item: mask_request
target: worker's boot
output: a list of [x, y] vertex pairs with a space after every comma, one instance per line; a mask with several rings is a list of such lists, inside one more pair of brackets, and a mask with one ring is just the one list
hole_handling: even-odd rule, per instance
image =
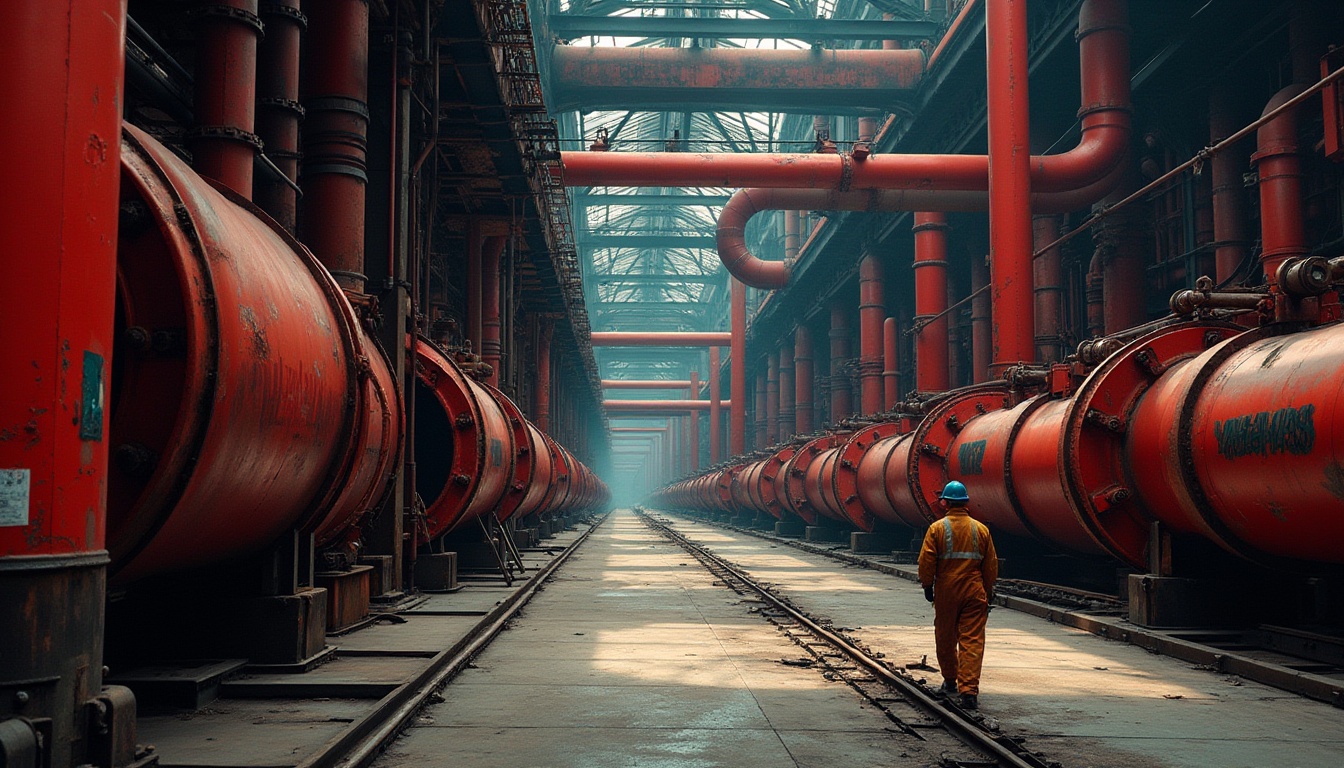
[[938, 691], [940, 693], [950, 698], [956, 695], [958, 690], [955, 681], [947, 680], [945, 679]]
[[969, 710], [978, 710], [978, 696], [975, 694], [962, 694], [960, 698], [960, 705], [962, 709]]

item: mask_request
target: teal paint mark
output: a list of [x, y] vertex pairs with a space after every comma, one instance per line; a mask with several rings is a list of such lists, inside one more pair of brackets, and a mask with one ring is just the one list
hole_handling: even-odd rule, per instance
[[81, 388], [81, 408], [79, 434], [80, 440], [99, 441], [103, 439], [104, 397], [104, 357], [86, 350], [83, 354], [83, 376]]
[[1266, 411], [1236, 417], [1223, 421], [1214, 421], [1214, 432], [1219, 454], [1230, 460], [1252, 455], [1268, 456], [1286, 453], [1297, 455], [1306, 455], [1312, 452], [1315, 439], [1314, 416], [1315, 404], [1309, 404], [1298, 408], [1284, 408], [1272, 412]]
[[979, 440], [960, 445], [958, 449], [958, 459], [960, 471], [964, 475], [983, 475], [983, 460], [986, 450], [987, 440]]

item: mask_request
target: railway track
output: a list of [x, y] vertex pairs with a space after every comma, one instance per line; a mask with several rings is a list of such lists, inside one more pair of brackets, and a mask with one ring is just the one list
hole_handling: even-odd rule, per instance
[[943, 766], [999, 766], [1003, 768], [1057, 768], [1060, 764], [1036, 754], [1022, 746], [1020, 742], [996, 732], [998, 726], [989, 718], [963, 709], [916, 678], [910, 671], [885, 661], [881, 655], [823, 621], [816, 619], [768, 586], [757, 581], [734, 564], [682, 535], [663, 521], [636, 507], [634, 512], [647, 527], [676, 544], [702, 564], [727, 587], [740, 594], [757, 596], [766, 606], [758, 612], [782, 631], [809, 656], [787, 664], [820, 668], [828, 678], [844, 682], [885, 714], [900, 731], [924, 743], [939, 739], [967, 746], [980, 756], [968, 758], [945, 752], [941, 761]]

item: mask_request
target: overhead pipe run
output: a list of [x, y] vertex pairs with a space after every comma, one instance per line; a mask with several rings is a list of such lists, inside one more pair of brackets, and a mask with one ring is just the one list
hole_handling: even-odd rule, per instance
[[729, 346], [732, 341], [732, 332], [593, 332], [590, 336], [593, 347], [638, 346], [671, 347], [675, 346], [692, 347], [714, 347]]
[[[644, 412], [655, 413], [676, 412], [680, 413], [689, 412], [709, 411], [712, 401], [708, 400], [604, 400], [602, 404], [603, 408], [611, 412]], [[720, 401], [721, 405], [725, 404], [731, 406], [731, 401]]]

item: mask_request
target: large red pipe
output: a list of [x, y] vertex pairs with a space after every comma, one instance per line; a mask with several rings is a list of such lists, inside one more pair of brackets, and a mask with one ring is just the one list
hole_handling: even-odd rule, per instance
[[767, 357], [767, 362], [765, 404], [765, 416], [766, 420], [764, 441], [763, 445], [775, 445], [779, 439], [779, 417], [780, 385], [779, 356], [778, 352], [771, 352]]
[[224, 184], [245, 198], [252, 198], [254, 158], [262, 143], [255, 133], [257, 53], [262, 27], [257, 0], [211, 0], [196, 7], [194, 14], [197, 29], [194, 110], [195, 126], [188, 132], [195, 167], [201, 174]]
[[299, 125], [304, 113], [299, 103], [300, 39], [308, 20], [299, 10], [299, 0], [282, 0], [261, 5], [259, 11], [266, 31], [257, 52], [256, 132], [269, 158], [289, 182], [264, 177], [254, 182], [256, 203], [290, 232], [294, 232], [297, 224], [297, 192], [291, 184], [297, 181], [300, 155]]
[[547, 323], [542, 323], [538, 330], [535, 357], [536, 380], [533, 387], [536, 422], [542, 433], [550, 433], [551, 372], [551, 353], [552, 327]]
[[301, 95], [306, 114], [303, 130], [302, 186], [305, 191], [300, 205], [300, 231], [303, 239], [344, 288], [363, 293], [365, 280], [364, 272], [365, 203], [367, 179], [369, 7], [366, 0], [328, 0], [311, 6], [301, 74]]
[[832, 424], [853, 414], [852, 391], [846, 365], [849, 361], [851, 348], [848, 307], [840, 303], [831, 306], [829, 335], [830, 343], [829, 370], [830, 398], [830, 420]]
[[592, 332], [591, 337], [592, 346], [660, 346], [664, 347], [679, 346], [700, 347], [729, 346], [732, 342], [732, 334], [728, 332]]
[[860, 260], [859, 267], [860, 361], [859, 365], [861, 388], [861, 413], [867, 415], [883, 411], [883, 325], [886, 313], [884, 298], [882, 264], [875, 255], [868, 253]]
[[[1027, 0], [998, 0], [987, 4], [986, 13], [989, 173], [990, 205], [989, 220], [993, 326], [993, 367], [998, 371], [1012, 364], [1035, 359], [1032, 283], [1032, 241], [1030, 195], [1032, 186], [1029, 132]], [[1080, 35], [1088, 29], [1080, 24]]]
[[948, 322], [944, 314], [947, 307], [947, 233], [949, 228], [944, 214], [923, 212], [914, 214], [915, 259], [914, 263], [915, 295], [915, 322], [922, 325], [917, 332], [915, 339], [916, 377], [915, 390], [922, 392], [941, 392], [949, 387], [948, 364]]
[[[95, 761], [95, 728], [112, 720], [99, 716], [104, 690], [103, 641], [108, 557], [105, 548], [109, 446], [107, 434], [115, 330], [114, 311], [120, 144], [126, 6], [124, 0], [33, 0], [7, 4], [0, 34], [0, 91], [9, 105], [0, 148], [0, 179], [8, 192], [0, 213], [0, 229], [6, 246], [5, 279], [0, 282], [0, 457], [0, 662], [0, 719], [8, 728], [16, 764], [81, 765]], [[25, 737], [46, 748], [25, 750]]]
[[746, 371], [745, 339], [746, 333], [746, 286], [738, 280], [730, 278], [730, 344], [730, 399], [729, 454], [735, 456], [740, 455], [745, 452], [746, 430]]
[[113, 395], [116, 408], [109, 434], [115, 467], [108, 484], [109, 542], [119, 581], [255, 553], [294, 527], [313, 532], [319, 545], [338, 543], [363, 513], [378, 506], [399, 451], [402, 407], [389, 364], [329, 275], [291, 235], [240, 198], [216, 191], [149, 135], [127, 125], [123, 155], [123, 200], [138, 202], [144, 211], [119, 233], [118, 320], [125, 327]]
[[750, 99], [755, 94], [785, 90], [812, 92], [820, 96], [838, 91], [882, 91], [886, 96], [918, 87], [924, 71], [924, 53], [918, 49], [890, 50], [805, 49], [799, 50], [708, 48], [684, 48], [556, 46], [551, 64], [562, 102], [566, 100], [565, 88], [600, 89], [609, 104], [628, 104], [644, 100], [640, 96], [654, 90], [664, 102], [676, 102], [679, 96], [713, 89], [723, 100]]
[[808, 434], [813, 428], [814, 397], [813, 388], [814, 370], [813, 345], [811, 332], [808, 326], [800, 324], [795, 331], [794, 361], [795, 365], [795, 434]]

